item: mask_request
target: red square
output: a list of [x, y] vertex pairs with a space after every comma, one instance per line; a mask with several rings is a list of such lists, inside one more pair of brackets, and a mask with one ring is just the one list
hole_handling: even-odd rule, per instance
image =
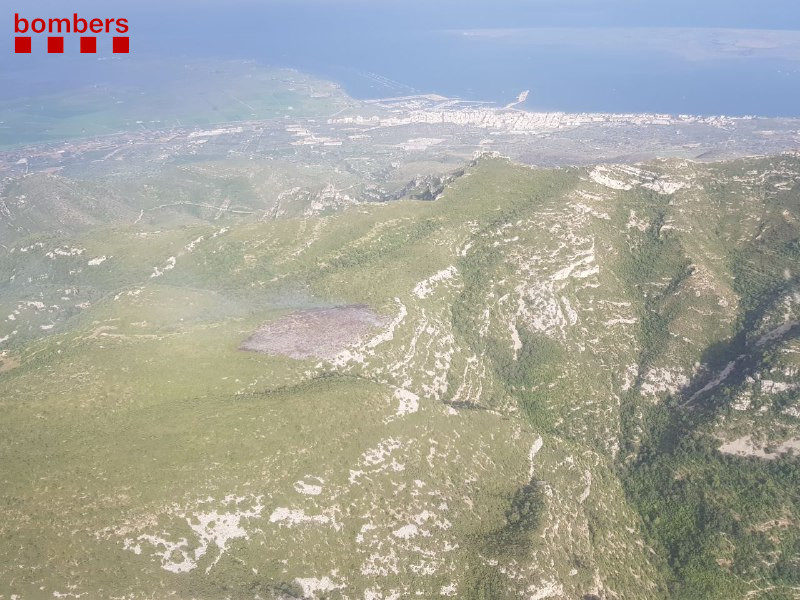
[[113, 44], [112, 48], [114, 53], [129, 53], [129, 37], [113, 37]]
[[64, 37], [47, 37], [47, 53], [64, 53]]
[[97, 37], [80, 37], [80, 53], [97, 53]]
[[15, 37], [15, 53], [31, 53], [31, 37]]

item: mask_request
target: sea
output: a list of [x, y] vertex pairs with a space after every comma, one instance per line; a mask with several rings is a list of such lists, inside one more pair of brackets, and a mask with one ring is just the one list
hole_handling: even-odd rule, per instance
[[[350, 95], [362, 99], [419, 94], [433, 94], [505, 105], [526, 89], [530, 92], [521, 108], [550, 111], [627, 113], [632, 112], [710, 115], [800, 116], [800, 4], [795, 0], [771, 0], [770, 4], [736, 0], [668, 1], [659, 3], [606, 0], [450, 1], [285, 0], [213, 2], [209, 0], [163, 2], [145, 1], [114, 3], [114, 12], [129, 18], [132, 56], [178, 59], [227, 58], [255, 60], [266, 65], [291, 67], [340, 83]], [[0, 58], [0, 99], [93, 83], [96, 74], [88, 58], [81, 69], [66, 69], [50, 56], [29, 57], [26, 63], [7, 51]], [[93, 3], [82, 10], [108, 13], [108, 3]], [[758, 8], [769, 4], [773, 12]]]

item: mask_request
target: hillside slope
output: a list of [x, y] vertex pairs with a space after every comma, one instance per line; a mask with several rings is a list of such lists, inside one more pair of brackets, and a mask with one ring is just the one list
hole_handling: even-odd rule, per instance
[[[792, 598], [800, 590], [799, 468], [793, 452], [800, 440], [800, 157], [784, 155], [711, 164], [671, 160], [640, 165], [537, 170], [498, 159], [480, 158], [450, 178], [435, 201], [412, 200], [339, 206], [327, 213], [225, 222], [179, 220], [160, 229], [145, 221], [47, 233], [28, 230], [0, 255], [0, 454], [4, 518], [0, 524], [0, 598], [87, 594], [91, 597], [367, 598], [441, 597], [478, 598]], [[240, 345], [264, 324], [271, 354], [240, 350]]]

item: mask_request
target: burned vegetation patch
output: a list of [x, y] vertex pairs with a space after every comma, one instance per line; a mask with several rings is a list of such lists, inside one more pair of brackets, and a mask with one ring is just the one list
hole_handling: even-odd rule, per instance
[[274, 355], [282, 355], [297, 359], [315, 358], [320, 359], [332, 359], [343, 350], [359, 342], [372, 331], [388, 323], [388, 318], [379, 316], [366, 305], [348, 305], [335, 307], [308, 309], [297, 311], [265, 324], [257, 330], [240, 345], [240, 349]]

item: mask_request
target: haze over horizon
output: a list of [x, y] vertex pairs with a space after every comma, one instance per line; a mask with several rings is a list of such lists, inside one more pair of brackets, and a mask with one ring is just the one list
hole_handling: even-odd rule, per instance
[[[539, 110], [798, 116], [795, 98], [800, 96], [800, 19], [789, 1], [775, 0], [766, 8], [747, 2], [673, 2], [668, 6], [620, 0], [599, 3], [586, 0], [493, 3], [490, 9], [480, 1], [378, 2], [323, 0], [255, 2], [242, 0], [220, 6], [212, 2], [125, 2], [121, 3], [79, 2], [69, 10], [95, 15], [126, 16], [131, 24], [132, 55], [126, 59], [250, 59], [265, 65], [293, 67], [340, 83], [354, 96], [364, 98], [410, 93], [433, 93], [505, 104], [525, 88], [532, 91], [525, 108]], [[0, 59], [2, 95], [25, 98], [28, 89], [77, 86], [107, 81], [108, 72], [87, 57], [34, 55], [22, 58], [7, 52]], [[25, 15], [63, 15], [63, 3], [33, 2], [19, 8]], [[9, 12], [3, 26], [13, 29]]]

